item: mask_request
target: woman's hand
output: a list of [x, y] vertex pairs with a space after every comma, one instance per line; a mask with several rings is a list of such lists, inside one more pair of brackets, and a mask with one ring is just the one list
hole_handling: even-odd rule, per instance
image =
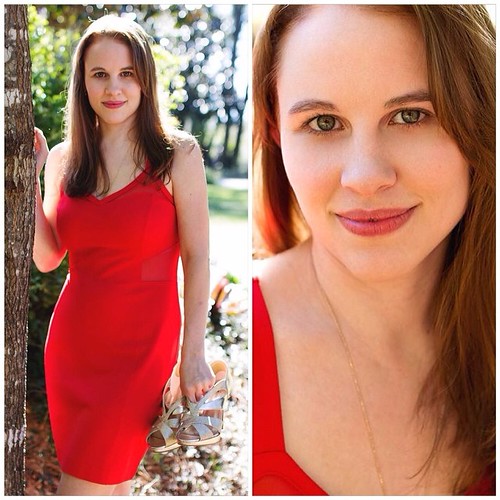
[[180, 383], [182, 392], [192, 403], [202, 398], [205, 393], [211, 389], [215, 382], [215, 377], [213, 371], [203, 358], [199, 358], [193, 359], [188, 357], [188, 358], [182, 360], [180, 367]]
[[34, 142], [35, 153], [36, 161], [36, 173], [38, 178], [43, 167], [46, 161], [49, 151], [46, 138], [41, 130], [35, 127]]

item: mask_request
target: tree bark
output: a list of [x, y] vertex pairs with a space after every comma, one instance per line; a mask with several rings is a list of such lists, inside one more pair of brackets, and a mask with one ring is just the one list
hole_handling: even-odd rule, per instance
[[4, 424], [5, 436], [5, 495], [24, 495], [24, 454], [26, 431], [26, 370], [27, 348], [27, 326], [29, 299], [29, 279], [32, 254], [34, 228], [35, 170], [34, 149], [33, 145], [34, 131], [31, 92], [31, 65], [28, 36], [27, 9], [25, 5], [5, 5], [5, 12], [5, 419]]

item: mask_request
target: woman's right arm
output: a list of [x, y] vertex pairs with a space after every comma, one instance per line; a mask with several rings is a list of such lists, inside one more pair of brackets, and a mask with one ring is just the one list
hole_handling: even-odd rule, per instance
[[[35, 235], [34, 242], [33, 259], [38, 270], [42, 272], [50, 272], [59, 266], [65, 255], [66, 249], [62, 247], [57, 234], [56, 221], [62, 175], [63, 157], [67, 146], [63, 143], [54, 147], [49, 154], [45, 138], [39, 129], [35, 129], [36, 177], [36, 190]], [[41, 188], [39, 180], [40, 173], [45, 162], [44, 181], [44, 197], [42, 202]]]

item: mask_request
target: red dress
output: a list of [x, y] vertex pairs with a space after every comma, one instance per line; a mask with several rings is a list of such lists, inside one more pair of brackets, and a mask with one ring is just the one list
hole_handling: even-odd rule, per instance
[[145, 182], [147, 174], [143, 171], [136, 179], [122, 189], [99, 200], [91, 195], [73, 198], [62, 193], [57, 210], [57, 232], [63, 246], [68, 249], [70, 270], [52, 316], [45, 351], [45, 371], [50, 420], [58, 458], [62, 471], [78, 478], [101, 484], [116, 484], [132, 478], [147, 448], [146, 436], [159, 411], [162, 389], [172, 370], [177, 354], [181, 321], [177, 285], [177, 270], [179, 251], [176, 212], [173, 198], [161, 181]]
[[[253, 286], [253, 340], [252, 344], [253, 356], [253, 495], [286, 495], [290, 496], [305, 495], [328, 495], [298, 465], [286, 451], [282, 423], [278, 377], [273, 333], [270, 319], [258, 281], [254, 279]], [[494, 467], [492, 467], [477, 484], [467, 490], [464, 495], [495, 495]]]

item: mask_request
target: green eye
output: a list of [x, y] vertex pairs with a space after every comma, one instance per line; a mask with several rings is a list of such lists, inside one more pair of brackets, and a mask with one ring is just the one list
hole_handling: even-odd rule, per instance
[[330, 115], [320, 115], [309, 122], [309, 125], [315, 130], [326, 132], [330, 131], [335, 129], [337, 124], [337, 120], [334, 116]]
[[402, 118], [405, 123], [415, 123], [419, 121], [421, 115], [420, 111], [414, 110], [413, 110], [402, 111], [401, 116]]
[[406, 109], [408, 110], [403, 110], [399, 112], [393, 117], [392, 122], [396, 124], [412, 125], [418, 123], [424, 119], [426, 115], [423, 111], [416, 109]]

